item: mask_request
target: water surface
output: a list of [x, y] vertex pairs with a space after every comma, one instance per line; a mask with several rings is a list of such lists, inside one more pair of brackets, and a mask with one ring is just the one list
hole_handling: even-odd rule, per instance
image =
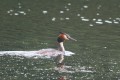
[[0, 65], [1, 63], [0, 72], [0, 79], [3, 80], [59, 80], [59, 77], [63, 76], [71, 80], [119, 80], [120, 78], [120, 50], [119, 51], [120, 43], [120, 25], [119, 27], [120, 21], [120, 1], [118, 0], [61, 0], [14, 0], [10, 1], [6, 0], [0, 0], [0, 51], [36, 51], [41, 49], [54, 48], [56, 49], [56, 39], [60, 30], [68, 33], [79, 41], [75, 42], [71, 41], [65, 41], [65, 49], [72, 52], [76, 54], [65, 58], [65, 65], [72, 66], [74, 73], [60, 73], [52, 69], [56, 66], [52, 58], [48, 59], [38, 58], [27, 58], [24, 56], [18, 56], [16, 55], [12, 56], [7, 54], [0, 56]]

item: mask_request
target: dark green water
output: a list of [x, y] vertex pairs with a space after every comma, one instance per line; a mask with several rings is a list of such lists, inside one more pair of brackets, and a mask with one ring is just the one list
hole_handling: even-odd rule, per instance
[[59, 31], [63, 31], [68, 33], [79, 41], [75, 42], [71, 41], [66, 41], [65, 46], [66, 50], [73, 51], [71, 52], [77, 53], [73, 56], [65, 57], [65, 63], [66, 65], [78, 68], [85, 68], [85, 70], [90, 70], [94, 72], [87, 72], [63, 73], [59, 73], [52, 69], [55, 65], [53, 59], [44, 59], [38, 58], [40, 59], [29, 58], [16, 56], [12, 56], [4, 55], [0, 56], [0, 80], [59, 80], [58, 77], [62, 76], [66, 76], [70, 80], [120, 80], [120, 32], [119, 34], [120, 28], [120, 0], [11, 0], [13, 1], [7, 0], [0, 0], [0, 51], [20, 51], [33, 50], [37, 50], [45, 48], [56, 48], [56, 39]]

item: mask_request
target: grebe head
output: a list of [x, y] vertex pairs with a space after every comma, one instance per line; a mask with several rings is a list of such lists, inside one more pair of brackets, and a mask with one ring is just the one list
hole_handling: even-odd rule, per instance
[[68, 34], [63, 32], [59, 32], [60, 34], [64, 34], [68, 39], [75, 41], [77, 41], [77, 40], [73, 38]]

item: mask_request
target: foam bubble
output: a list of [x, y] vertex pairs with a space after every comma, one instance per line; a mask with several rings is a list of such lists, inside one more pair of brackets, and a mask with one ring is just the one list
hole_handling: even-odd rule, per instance
[[31, 9], [26, 9], [29, 11], [31, 11]]
[[68, 20], [71, 18], [67, 17], [64, 19]]
[[9, 9], [11, 10], [7, 11], [9, 13], [13, 12], [15, 10]]
[[64, 20], [64, 18], [60, 18], [60, 20]]
[[67, 11], [71, 10], [67, 8], [66, 11]]
[[96, 8], [99, 9], [103, 6], [100, 5]]
[[81, 17], [82, 20], [84, 17]]
[[94, 19], [93, 17], [93, 21], [96, 21], [95, 17]]
[[112, 23], [112, 21], [106, 20], [104, 21], [107, 23]]
[[64, 13], [64, 11], [60, 11], [60, 13]]
[[119, 24], [119, 22], [115, 21], [114, 20], [114, 24]]
[[77, 16], [80, 16], [80, 14], [77, 14]]
[[71, 5], [71, 3], [68, 3], [68, 5]]
[[88, 6], [86, 5], [82, 6], [85, 8], [88, 8]]
[[22, 8], [22, 6], [18, 6], [18, 8]]
[[97, 21], [102, 21], [102, 19], [98, 19]]
[[16, 14], [16, 16], [20, 14], [16, 13], [14, 13], [15, 16]]
[[21, 3], [18, 3], [18, 5], [21, 5]]
[[55, 21], [57, 19], [54, 17], [53, 16], [52, 21]]
[[93, 26], [93, 24], [89, 24], [89, 26]]
[[102, 47], [106, 49], [108, 47]]
[[96, 24], [103, 24], [103, 22], [97, 21]]
[[82, 21], [89, 21], [89, 19], [87, 19], [83, 18]]
[[43, 14], [47, 14], [49, 12], [47, 11], [44, 10], [43, 12], [42, 10]]
[[117, 18], [115, 19], [120, 21], [120, 18]]
[[98, 12], [96, 15], [100, 15]]

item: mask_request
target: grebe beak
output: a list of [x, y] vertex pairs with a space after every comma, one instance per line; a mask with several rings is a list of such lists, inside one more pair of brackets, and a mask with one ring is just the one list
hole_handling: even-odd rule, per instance
[[77, 40], [71, 37], [69, 39], [74, 41], [78, 41]]
[[68, 38], [69, 39], [74, 41], [78, 41], [70, 36], [71, 35], [66, 34], [65, 34]]

